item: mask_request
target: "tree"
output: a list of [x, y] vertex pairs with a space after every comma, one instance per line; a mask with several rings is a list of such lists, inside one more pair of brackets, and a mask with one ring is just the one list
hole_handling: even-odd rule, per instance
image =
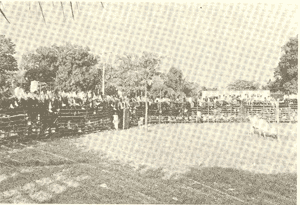
[[148, 83], [145, 81], [152, 80], [153, 77], [158, 74], [158, 69], [160, 64], [162, 60], [162, 57], [157, 55], [157, 54], [145, 52], [143, 52], [143, 53], [139, 59], [138, 60], [138, 67], [140, 71], [140, 74], [142, 81], [141, 83]]
[[280, 61], [275, 69], [274, 75], [276, 79], [277, 83], [279, 83], [279, 90], [283, 91], [285, 93], [290, 93], [297, 94], [298, 88], [298, 34], [295, 38], [291, 38], [282, 48], [283, 54], [280, 59]]
[[118, 94], [118, 89], [117, 91], [116, 87], [112, 86], [106, 86], [105, 89], [105, 94], [110, 96], [114, 96]]
[[25, 70], [27, 70], [25, 77], [27, 80], [27, 90], [31, 81], [35, 80], [49, 84], [53, 84], [55, 89], [67, 91], [81, 91], [94, 90], [97, 85], [101, 83], [101, 80], [98, 62], [98, 57], [90, 53], [88, 47], [84, 48], [80, 46], [69, 44], [62, 46], [53, 45], [50, 47], [40, 47], [33, 52], [27, 54], [22, 57], [22, 62], [21, 67]]
[[120, 55], [116, 56], [115, 63], [115, 65], [111, 67], [110, 71], [105, 73], [111, 77], [107, 78], [108, 86], [112, 86], [121, 91], [126, 95], [133, 92], [133, 93], [137, 93], [138, 91], [143, 89], [143, 87], [140, 83], [142, 80], [142, 71], [140, 67], [139, 66], [139, 62], [140, 60], [138, 55], [132, 54], [127, 54], [123, 55]]
[[[112, 86], [121, 91], [126, 95], [127, 95], [133, 92], [136, 93], [140, 91], [144, 91], [145, 87], [146, 80], [151, 80], [157, 73], [157, 69], [160, 63], [161, 58], [155, 54], [149, 53], [144, 52], [141, 56], [129, 54], [126, 54], [121, 56], [117, 56], [115, 61], [115, 65], [110, 67], [106, 73], [108, 82], [106, 86]], [[151, 86], [148, 86], [148, 89], [151, 89]]]
[[60, 48], [59, 66], [57, 74], [55, 86], [60, 90], [73, 91], [84, 91], [95, 90], [96, 86], [101, 83], [100, 71], [98, 63], [98, 57], [88, 52], [91, 50], [87, 47], [83, 48], [84, 47], [68, 44], [65, 46]]
[[254, 82], [254, 81], [238, 80], [228, 85], [227, 88], [230, 90], [258, 90], [259, 88], [259, 84]]
[[184, 82], [183, 78], [183, 74], [181, 70], [174, 67], [171, 67], [167, 75], [167, 79], [165, 83], [166, 85], [167, 86], [171, 88], [176, 92], [181, 92], [183, 88], [183, 84]]
[[16, 44], [12, 43], [11, 39], [7, 38], [6, 39], [4, 35], [0, 35], [0, 74], [6, 74], [9, 72], [18, 70], [17, 63], [17, 62], [13, 55], [16, 53], [15, 50], [15, 45]]
[[150, 94], [153, 98], [157, 98], [164, 97], [167, 95], [173, 94], [172, 92], [173, 90], [171, 89], [172, 91], [170, 91], [168, 87], [165, 85], [165, 81], [166, 77], [163, 73], [159, 73], [153, 77], [152, 80], [153, 82], [151, 87]]
[[184, 81], [183, 89], [182, 90], [188, 98], [189, 97], [196, 97], [198, 96], [201, 89], [199, 85], [200, 84], [198, 84], [194, 82], [192, 82]]
[[281, 79], [277, 78], [273, 81], [269, 80], [267, 84], [265, 86], [264, 85], [262, 89], [265, 90], [271, 90], [269, 91], [273, 93], [277, 92], [281, 92], [280, 89], [280, 80]]
[[49, 47], [40, 47], [38, 48], [34, 51], [29, 53], [22, 56], [21, 66], [22, 70], [26, 70], [26, 72], [24, 78], [26, 79], [25, 84], [24, 83], [26, 89], [28, 90], [30, 85], [30, 82], [36, 80], [41, 82], [50, 83], [54, 83], [59, 66], [59, 54], [57, 50], [56, 51], [56, 46], [53, 46]]
[[17, 63], [17, 62], [14, 56], [15, 52], [15, 45], [16, 44], [12, 43], [11, 39], [7, 38], [6, 39], [4, 35], [0, 35], [0, 99], [6, 97], [8, 97], [10, 94], [9, 90], [12, 86], [12, 81], [10, 80], [14, 72], [18, 70]]

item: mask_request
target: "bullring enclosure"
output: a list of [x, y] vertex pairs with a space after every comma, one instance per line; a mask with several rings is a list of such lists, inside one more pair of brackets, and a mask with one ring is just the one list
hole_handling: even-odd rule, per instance
[[0, 203], [11, 203], [102, 204], [174, 204], [293, 205], [297, 203], [297, 136], [298, 114], [298, 32], [297, 4], [256, 3], [200, 2], [141, 3], [137, 2], [55, 1], [0, 1]]
[[222, 204], [296, 204], [296, 145], [297, 128], [296, 124], [284, 123], [279, 124], [280, 136], [280, 141], [249, 135], [248, 131], [250, 127], [250, 123], [224, 123], [196, 124], [170, 124], [150, 125], [147, 132], [144, 127], [136, 127], [125, 130], [114, 130], [88, 134], [76, 137], [65, 138], [39, 139], [26, 142], [10, 143], [1, 146], [1, 168], [0, 181], [2, 185], [0, 198], [3, 203], [149, 203], [173, 203]]
[[[0, 191], [1, 202], [8, 203], [170, 203], [223, 204], [296, 204], [297, 153], [296, 149], [297, 137], [297, 120], [292, 114], [297, 112], [297, 100], [286, 100], [276, 106], [266, 102], [233, 104], [205, 103], [200, 106], [196, 103], [164, 102], [148, 104], [148, 126], [145, 125], [145, 103], [132, 101], [127, 108], [116, 109], [114, 101], [103, 101], [97, 106], [74, 106], [65, 99], [53, 103], [48, 109], [36, 109], [44, 106], [42, 101], [37, 101], [26, 106], [1, 110], [0, 126], [1, 130]], [[248, 116], [259, 116], [277, 129], [278, 138], [264, 137], [250, 131], [254, 125], [250, 123]], [[116, 128], [113, 124], [114, 114], [119, 114], [121, 120]], [[23, 105], [16, 99], [11, 105], [18, 103]]]

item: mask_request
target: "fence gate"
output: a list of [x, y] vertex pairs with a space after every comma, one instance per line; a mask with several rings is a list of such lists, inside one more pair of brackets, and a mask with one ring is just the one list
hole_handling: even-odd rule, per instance
[[130, 125], [130, 113], [129, 108], [124, 108], [123, 111], [123, 129], [128, 129]]

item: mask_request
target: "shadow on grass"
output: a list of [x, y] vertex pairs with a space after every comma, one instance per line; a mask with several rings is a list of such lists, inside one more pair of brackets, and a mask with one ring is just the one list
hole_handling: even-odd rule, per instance
[[[178, 177], [178, 174], [174, 174], [164, 181], [168, 184], [177, 184], [181, 186], [186, 185], [193, 189], [209, 189], [213, 192], [227, 194], [231, 196], [236, 197], [248, 203], [257, 204], [263, 203], [264, 200], [278, 204], [296, 204], [297, 196], [297, 174], [286, 173], [276, 174], [258, 174], [247, 171], [230, 168], [214, 167], [202, 167], [198, 168], [192, 167], [189, 172], [182, 174]], [[163, 180], [161, 179], [165, 174], [162, 168], [157, 169], [145, 169], [146, 171], [137, 170], [142, 178], [150, 178], [158, 180]]]
[[40, 142], [49, 142], [58, 140], [63, 139], [74, 139], [79, 138], [84, 136], [85, 134], [76, 133], [58, 134], [55, 133], [51, 134], [43, 136], [33, 135], [24, 137], [1, 139], [0, 142], [0, 147], [1, 145], [14, 149], [20, 149], [25, 147], [22, 145], [33, 146], [31, 145], [36, 145]]
[[230, 168], [211, 167], [213, 168], [207, 168], [197, 169], [193, 168], [190, 172], [186, 174], [186, 177], [195, 180], [199, 179], [204, 182], [208, 184], [214, 184], [220, 188], [224, 189], [229, 188], [234, 188], [238, 190], [242, 193], [252, 194], [257, 195], [264, 191], [268, 191], [273, 192], [288, 198], [296, 198], [297, 194], [297, 174], [292, 174], [288, 173], [284, 174], [256, 174], [246, 171]]
[[5, 160], [3, 160], [3, 162], [11, 167], [29, 167], [46, 166], [52, 166], [69, 165], [80, 164], [84, 164], [88, 162], [89, 161], [85, 159], [79, 160], [77, 160], [76, 163], [72, 162], [68, 160], [64, 160], [58, 159], [60, 160], [55, 160], [51, 159], [46, 162], [45, 162], [38, 160], [32, 160], [32, 159], [22, 162], [18, 162], [7, 159]]

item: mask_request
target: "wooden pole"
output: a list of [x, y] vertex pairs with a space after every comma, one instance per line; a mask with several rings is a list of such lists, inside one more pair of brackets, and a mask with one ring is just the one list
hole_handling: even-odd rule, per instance
[[290, 102], [288, 102], [288, 110], [289, 122], [291, 123], [292, 122], [291, 117], [291, 111]]
[[122, 126], [124, 131], [125, 127], [125, 107], [123, 107], [123, 125]]
[[208, 111], [208, 118], [210, 118], [209, 108], [210, 104], [209, 99], [207, 103]]
[[161, 102], [161, 89], [160, 92], [160, 100], [159, 105], [160, 103], [159, 110], [159, 125], [161, 122], [161, 109], [162, 111]]
[[280, 121], [279, 114], [280, 116], [279, 109], [279, 99], [277, 99], [276, 106], [276, 117], [277, 127], [276, 125], [277, 129], [277, 137], [279, 141], [279, 131], [278, 129], [279, 125], [279, 119]]
[[[279, 118], [280, 115], [279, 104], [279, 99], [277, 99], [276, 106], [276, 121], [278, 124], [280, 120], [280, 116]], [[277, 127], [278, 127], [278, 126], [277, 125]]]
[[147, 97], [147, 80], [145, 83], [145, 122], [146, 130], [148, 130], [148, 112]]
[[197, 95], [196, 104], [197, 102], [196, 115], [196, 124], [198, 121], [198, 103], [199, 105], [198, 99], [199, 99]]
[[103, 64], [103, 69], [102, 82], [102, 93], [103, 97], [105, 93], [105, 86], [104, 88], [105, 84], [105, 67]]
[[263, 110], [262, 117], [264, 120], [264, 115], [265, 111], [264, 102], [263, 105]]

